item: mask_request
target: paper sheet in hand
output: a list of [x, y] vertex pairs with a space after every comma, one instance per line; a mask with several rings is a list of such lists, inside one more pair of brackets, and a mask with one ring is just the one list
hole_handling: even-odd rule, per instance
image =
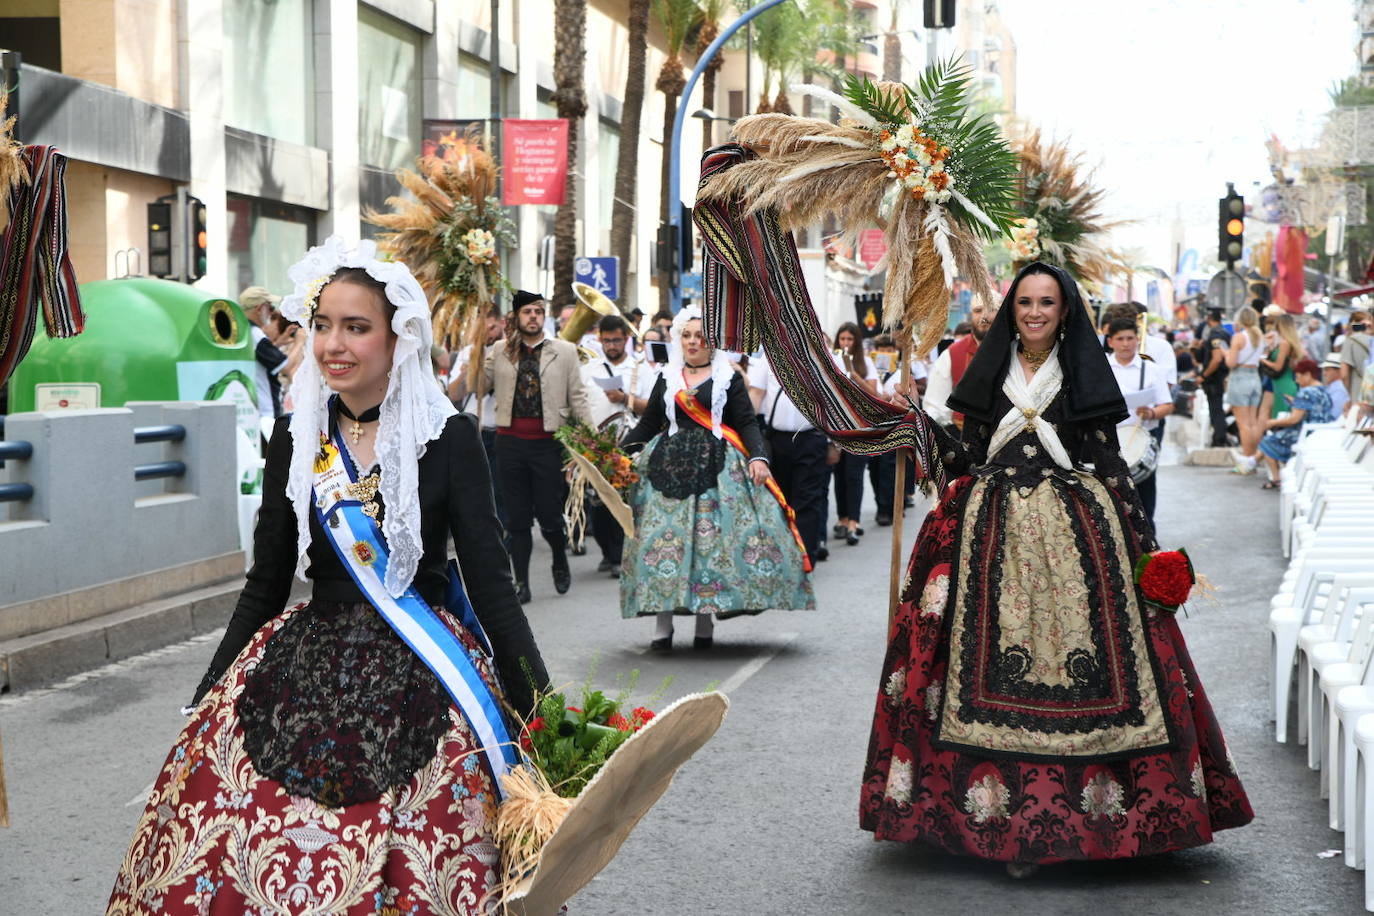
[[1152, 388], [1148, 388], [1143, 390], [1124, 394], [1124, 399], [1129, 412], [1134, 416], [1137, 410], [1142, 407], [1151, 407], [1155, 406], [1154, 392]]
[[593, 375], [592, 379], [600, 389], [605, 391], [618, 390], [622, 390], [624, 386], [623, 379], [619, 376], [602, 377]]

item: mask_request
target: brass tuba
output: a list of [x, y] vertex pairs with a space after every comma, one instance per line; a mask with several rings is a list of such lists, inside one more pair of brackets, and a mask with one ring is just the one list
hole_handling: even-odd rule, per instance
[[[574, 312], [558, 335], [560, 339], [579, 345], [582, 338], [601, 318], [613, 315], [624, 318], [617, 304], [592, 286], [579, 282], [573, 282], [572, 288], [577, 300]], [[579, 352], [584, 363], [590, 360], [595, 354], [579, 346]], [[625, 320], [626, 325], [634, 336], [639, 340], [640, 334], [631, 321]]]

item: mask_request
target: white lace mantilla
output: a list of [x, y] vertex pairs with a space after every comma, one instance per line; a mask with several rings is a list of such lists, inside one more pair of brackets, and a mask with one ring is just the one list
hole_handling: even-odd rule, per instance
[[331, 393], [313, 355], [313, 305], [323, 284], [341, 268], [358, 267], [385, 285], [387, 300], [397, 309], [390, 324], [397, 337], [389, 383], [381, 407], [375, 450], [380, 470], [380, 490], [386, 507], [382, 528], [390, 556], [384, 584], [389, 594], [397, 598], [410, 586], [423, 553], [418, 485], [418, 462], [431, 440], [437, 439], [456, 410], [432, 377], [430, 351], [433, 342], [429, 303], [417, 281], [403, 262], [377, 260], [375, 243], [366, 239], [349, 248], [338, 236], [333, 236], [314, 248], [287, 272], [295, 291], [283, 299], [281, 314], [306, 328], [306, 352], [311, 355], [303, 361], [292, 388], [294, 408], [289, 425], [293, 449], [286, 490], [296, 515], [298, 531], [297, 577], [305, 579], [315, 455], [328, 426], [327, 401]]
[[[679, 310], [672, 323], [668, 365], [665, 374], [664, 406], [669, 420], [669, 436], [678, 433], [678, 424], [676, 395], [687, 388], [684, 376], [685, 361], [681, 341], [682, 330], [689, 321], [703, 318], [700, 309], [694, 305]], [[711, 413], [712, 431], [716, 438], [723, 438], [722, 425], [723, 410], [734, 371], [728, 358], [722, 350], [712, 350], [711, 371], [712, 390]]]

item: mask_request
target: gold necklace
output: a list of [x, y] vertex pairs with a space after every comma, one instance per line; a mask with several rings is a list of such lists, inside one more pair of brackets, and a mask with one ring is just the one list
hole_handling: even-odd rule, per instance
[[1045, 363], [1052, 351], [1052, 348], [1041, 350], [1034, 350], [1022, 344], [1021, 349], [1021, 353], [1034, 372], [1037, 370]]

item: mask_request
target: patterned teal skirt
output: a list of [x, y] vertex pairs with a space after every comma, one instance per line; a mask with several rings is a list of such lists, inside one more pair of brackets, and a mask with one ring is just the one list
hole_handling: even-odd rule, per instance
[[661, 433], [647, 444], [635, 465], [642, 479], [630, 489], [628, 501], [635, 515], [636, 536], [625, 541], [620, 582], [622, 616], [628, 618], [670, 611], [681, 614], [714, 614], [722, 618], [774, 609], [815, 609], [815, 599], [810, 575], [804, 571], [802, 550], [796, 543], [780, 505], [767, 490], [748, 481], [746, 461], [738, 452], [699, 427], [687, 424], [673, 437]]

